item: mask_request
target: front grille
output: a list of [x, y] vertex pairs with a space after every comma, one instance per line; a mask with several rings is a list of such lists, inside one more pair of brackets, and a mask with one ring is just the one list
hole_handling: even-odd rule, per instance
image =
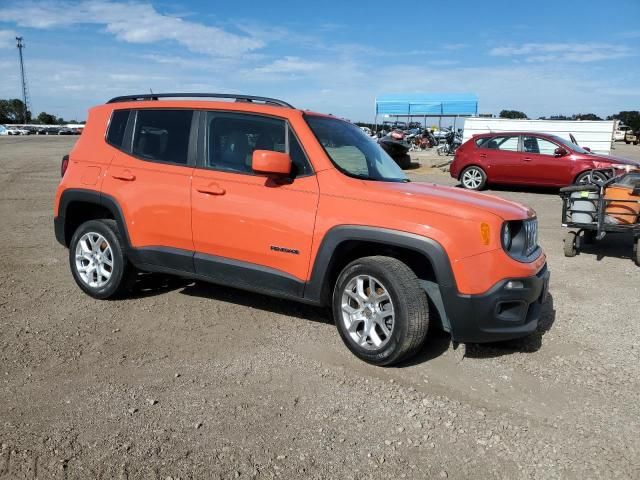
[[525, 231], [525, 256], [529, 256], [535, 251], [538, 246], [538, 223], [537, 218], [533, 218], [535, 219], [530, 219], [523, 222], [524, 227]]

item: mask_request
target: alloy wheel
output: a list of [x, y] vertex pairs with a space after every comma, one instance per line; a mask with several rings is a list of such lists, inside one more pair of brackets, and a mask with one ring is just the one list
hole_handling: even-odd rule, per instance
[[377, 279], [369, 275], [358, 275], [349, 281], [343, 290], [341, 302], [342, 314], [342, 320], [352, 341], [362, 348], [369, 350], [377, 350], [382, 348], [390, 341], [394, 326], [395, 317], [393, 303], [386, 287]]
[[477, 189], [482, 183], [483, 179], [483, 175], [478, 169], [474, 168], [469, 168], [471, 169], [466, 170], [463, 175], [461, 181], [464, 186], [469, 189]]
[[113, 258], [113, 253], [110, 245], [104, 236], [95, 232], [88, 232], [81, 237], [77, 243], [75, 254], [75, 263], [76, 269], [82, 281], [87, 285], [93, 288], [99, 288], [104, 286], [112, 276], [114, 263]]

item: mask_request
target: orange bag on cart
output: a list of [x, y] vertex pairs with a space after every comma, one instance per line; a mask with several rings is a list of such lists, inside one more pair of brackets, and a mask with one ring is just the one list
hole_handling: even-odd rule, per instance
[[631, 181], [624, 181], [608, 186], [605, 191], [605, 199], [606, 203], [605, 212], [615, 223], [628, 225], [638, 223], [638, 219], [640, 215], [640, 196], [633, 194], [637, 182]]

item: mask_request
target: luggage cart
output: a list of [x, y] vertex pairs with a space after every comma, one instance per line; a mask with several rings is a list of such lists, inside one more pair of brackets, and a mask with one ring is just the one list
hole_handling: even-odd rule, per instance
[[[608, 233], [620, 233], [632, 235], [634, 244], [632, 260], [640, 267], [640, 219], [638, 213], [640, 205], [640, 172], [627, 172], [621, 175], [616, 175], [615, 169], [597, 169], [592, 171], [591, 178], [599, 178], [593, 172], [600, 172], [605, 174], [608, 180], [594, 184], [589, 183], [565, 187], [560, 189], [560, 195], [563, 201], [562, 214], [562, 226], [577, 230], [568, 231], [564, 238], [564, 256], [573, 258], [580, 250], [582, 244], [589, 244], [602, 240]], [[616, 185], [629, 175], [636, 176], [639, 181], [630, 191], [628, 198], [613, 198], [607, 195], [607, 189]]]

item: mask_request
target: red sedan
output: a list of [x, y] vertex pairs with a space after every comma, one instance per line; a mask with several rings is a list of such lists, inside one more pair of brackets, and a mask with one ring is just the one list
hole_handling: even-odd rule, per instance
[[590, 181], [590, 170], [597, 168], [606, 168], [614, 166], [627, 166], [640, 167], [640, 162], [608, 156], [595, 154], [569, 141], [554, 135], [528, 132], [503, 132], [476, 135], [459, 147], [456, 151], [454, 160], [450, 167], [450, 175], [459, 180], [464, 188], [475, 190], [479, 190], [485, 187], [487, 183], [528, 185], [558, 187]]

